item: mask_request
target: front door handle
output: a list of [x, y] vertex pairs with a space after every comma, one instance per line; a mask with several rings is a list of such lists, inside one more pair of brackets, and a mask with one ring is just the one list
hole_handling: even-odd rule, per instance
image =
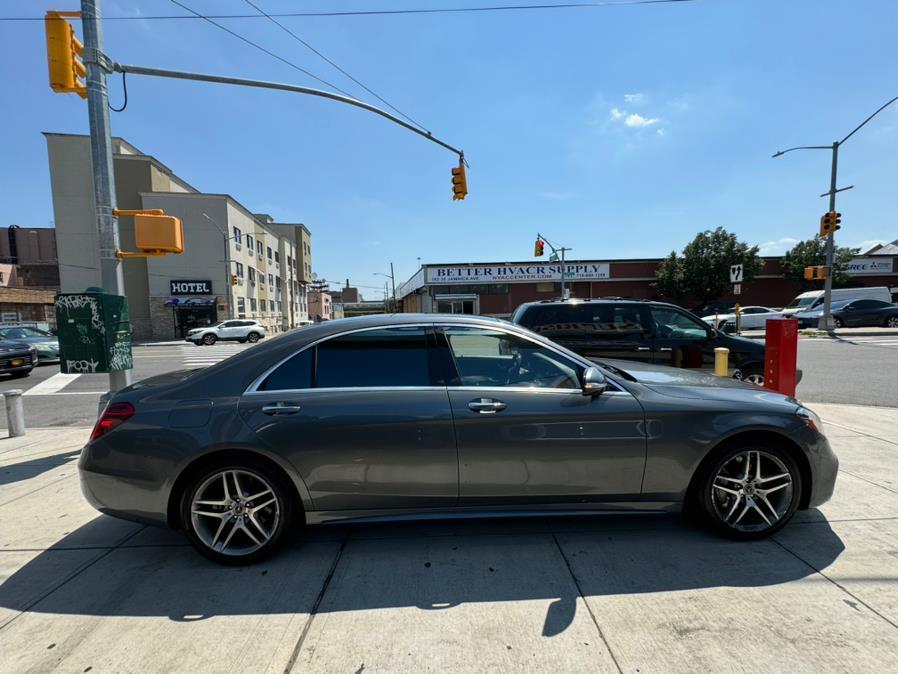
[[278, 402], [272, 404], [266, 405], [262, 407], [262, 412], [269, 415], [278, 415], [285, 414], [283, 415], [295, 414], [301, 410], [301, 406], [290, 403], [282, 402]]
[[645, 352], [650, 351], [650, 347], [640, 346], [638, 346], [634, 349], [638, 352]]
[[504, 402], [488, 398], [481, 398], [472, 400], [468, 404], [468, 408], [472, 411], [483, 414], [492, 414], [504, 410], [507, 406]]
[[659, 350], [661, 352], [670, 352], [672, 351], [672, 347], [660, 347]]

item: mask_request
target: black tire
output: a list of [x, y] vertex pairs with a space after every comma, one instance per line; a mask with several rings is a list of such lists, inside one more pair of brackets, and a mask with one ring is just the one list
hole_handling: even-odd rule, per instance
[[209, 346], [214, 345], [217, 340], [217, 335], [210, 333], [203, 335], [201, 340], [203, 344]]
[[[690, 500], [697, 508], [700, 521], [719, 534], [737, 540], [754, 540], [766, 537], [781, 529], [793, 516], [801, 501], [803, 486], [798, 465], [790, 453], [774, 444], [759, 442], [749, 442], [731, 446], [713, 454], [702, 465], [694, 483], [696, 492], [690, 495]], [[749, 459], [752, 486], [738, 487], [736, 477], [741, 479], [740, 456], [743, 467], [746, 455], [760, 457], [762, 477], [768, 478], [757, 482], [754, 477], [758, 459]], [[730, 492], [744, 489], [749, 493], [734, 494]], [[775, 476], [789, 474], [787, 478]], [[765, 497], [769, 505], [762, 502]], [[736, 524], [740, 517], [745, 518]], [[729, 473], [734, 477], [725, 477]]]
[[753, 383], [759, 386], [763, 386], [765, 380], [763, 368], [759, 365], [753, 365], [742, 369], [737, 368], [734, 373], [733, 377], [736, 379]]
[[[200, 554], [217, 563], [225, 565], [247, 565], [261, 561], [271, 556], [285, 540], [292, 529], [296, 508], [292, 491], [281, 474], [266, 463], [248, 457], [203, 467], [189, 478], [182, 494], [180, 508], [180, 523], [189, 541]], [[221, 522], [215, 517], [198, 517], [195, 524], [191, 505], [197, 498], [199, 490], [220, 489], [219, 475], [238, 472], [243, 490], [260, 489], [263, 485], [271, 490], [271, 497], [263, 495], [263, 499], [273, 498], [277, 506], [266, 506], [261, 513], [254, 513], [259, 519], [254, 521], [250, 516], [237, 518], [233, 509], [223, 506], [204, 506], [231, 516], [223, 517]], [[264, 529], [252, 527], [251, 522], [257, 521], [265, 527], [270, 525], [269, 538], [258, 548], [238, 527], [244, 525], [262, 540]], [[207, 541], [214, 528], [215, 534], [234, 542], [234, 546], [230, 552], [224, 547], [220, 550], [212, 548]], [[244, 551], [237, 547], [238, 543], [248, 544]], [[243, 501], [244, 512], [249, 513], [247, 502]], [[234, 527], [238, 529], [232, 536], [230, 529]], [[231, 490], [235, 483], [231, 479]], [[255, 476], [255, 481], [247, 476]], [[218, 531], [219, 525], [225, 529]]]
[[898, 316], [891, 316], [887, 318], [885, 323], [885, 327], [894, 328], [898, 328]]
[[834, 317], [833, 319], [833, 323], [835, 328], [842, 328], [844, 324], [843, 323], [842, 319], [838, 318], [839, 317]]
[[250, 332], [247, 337], [247, 341], [254, 344], [258, 342], [260, 338], [259, 334], [255, 332]]

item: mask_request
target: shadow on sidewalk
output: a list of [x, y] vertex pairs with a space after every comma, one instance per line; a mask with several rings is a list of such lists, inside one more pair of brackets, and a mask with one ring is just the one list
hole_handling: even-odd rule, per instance
[[[670, 592], [707, 588], [776, 586], [813, 575], [813, 569], [771, 539], [740, 544], [692, 528], [674, 516], [629, 517], [609, 516], [599, 518], [541, 519], [309, 527], [304, 538], [283, 549], [274, 559], [250, 567], [221, 567], [199, 556], [177, 531], [145, 529], [118, 548], [73, 550], [88, 528], [92, 539], [115, 526], [113, 519], [101, 516], [71, 534], [12, 574], [0, 588], [0, 607], [16, 611], [97, 616], [162, 616], [174, 621], [200, 621], [216, 616], [339, 612], [404, 607], [436, 612], [464, 604], [549, 600], [542, 634], [557, 635], [572, 625], [581, 595], [591, 597]], [[831, 564], [845, 547], [826, 521], [801, 526], [813, 527], [819, 569]], [[79, 572], [88, 552], [97, 558]], [[72, 572], [75, 576], [39, 600]]]
[[0, 487], [24, 480], [28, 480], [60, 466], [77, 461], [81, 451], [80, 449], [68, 450], [59, 454], [30, 459], [25, 459], [21, 462], [0, 467]]

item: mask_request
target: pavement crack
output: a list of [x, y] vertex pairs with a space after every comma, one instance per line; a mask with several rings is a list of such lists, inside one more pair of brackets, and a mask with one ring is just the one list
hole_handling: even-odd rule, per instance
[[284, 669], [285, 674], [288, 674], [293, 668], [300, 654], [307, 636], [328, 588], [334, 575], [349, 540], [349, 533], [347, 532], [343, 539], [313, 604], [308, 617], [293, 649], [290, 657]]
[[848, 470], [840, 469], [840, 471], [855, 478], [865, 482], [871, 485], [876, 486], [892, 493], [898, 494], [898, 490], [893, 489], [885, 486], [869, 479], [863, 477]]
[[600, 638], [604, 644], [619, 674], [624, 674], [619, 662], [601, 628], [593, 611], [585, 597], [578, 579], [554, 532], [550, 533], [558, 550], [581, 599], [582, 599]]
[[[886, 616], [849, 590], [843, 585], [827, 575], [820, 569], [789, 548], [774, 537], [771, 537], [770, 540], [791, 555], [811, 569], [820, 576], [849, 596], [858, 604], [864, 607], [894, 628], [898, 629], [898, 625]], [[852, 602], [846, 601], [850, 606]], [[856, 604], [853, 608], [857, 609]]]
[[855, 428], [834, 422], [825, 418], [823, 420], [825, 424], [830, 425], [856, 433], [856, 434], [871, 438], [893, 445], [898, 446], [898, 442], [862, 431]]

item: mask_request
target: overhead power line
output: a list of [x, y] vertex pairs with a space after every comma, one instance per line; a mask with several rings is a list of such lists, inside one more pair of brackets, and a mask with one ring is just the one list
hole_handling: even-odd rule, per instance
[[280, 22], [272, 15], [266, 12], [257, 5], [251, 0], [244, 1], [288, 34], [294, 39], [310, 50], [377, 99], [398, 114], [410, 122], [427, 131], [426, 128], [414, 119], [397, 108], [341, 67], [336, 63]]
[[[270, 13], [268, 17], [286, 18], [293, 17], [330, 17], [428, 14], [544, 10], [575, 9], [589, 9], [620, 6], [675, 4], [698, 2], [700, 0], [624, 0], [620, 1], [579, 2], [575, 3], [506, 5], [454, 8], [359, 10], [304, 12]], [[254, 14], [211, 14], [198, 16], [180, 15], [156, 15], [104, 16], [103, 20], [166, 20], [229, 19], [263, 19], [266, 15]], [[43, 21], [45, 17], [0, 17], [0, 21]]]
[[315, 75], [307, 70], [271, 51], [259, 44], [234, 31], [206, 16], [199, 13], [177, 0], [169, 0], [174, 4], [192, 13], [198, 18], [204, 19], [211, 24], [226, 32], [242, 41], [285, 64], [348, 97], [353, 97], [349, 93], [329, 82]]

